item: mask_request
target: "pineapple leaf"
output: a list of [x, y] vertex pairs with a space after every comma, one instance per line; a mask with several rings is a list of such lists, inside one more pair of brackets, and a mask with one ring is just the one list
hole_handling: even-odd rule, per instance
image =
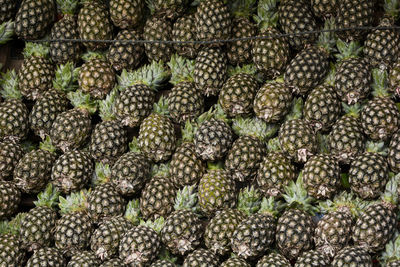
[[274, 137], [276, 138], [269, 139], [267, 145], [268, 152], [269, 151], [273, 152], [280, 151], [281, 151], [281, 147], [280, 144], [279, 139], [278, 137]]
[[180, 56], [176, 54], [175, 54], [171, 56], [170, 62], [167, 63], [171, 71], [171, 77], [170, 82], [174, 85], [176, 85], [182, 82], [190, 82], [190, 83], [194, 82], [194, 77], [193, 77], [195, 62], [194, 60], [190, 60], [186, 58]]
[[197, 192], [195, 192], [196, 187], [197, 186], [194, 185], [190, 186], [186, 186], [178, 191], [176, 195], [174, 207], [175, 210], [186, 210], [188, 209], [194, 211], [192, 212], [196, 212], [198, 208], [196, 205], [197, 203]]
[[37, 197], [38, 200], [33, 203], [37, 206], [45, 206], [51, 208], [55, 208], [53, 207], [57, 206], [60, 193], [56, 187], [55, 187], [50, 183], [49, 183], [44, 191], [40, 192]]
[[168, 116], [169, 114], [168, 103], [168, 99], [161, 96], [157, 103], [154, 103], [153, 108], [153, 112], [157, 114], [163, 115], [164, 116]]
[[304, 103], [303, 99], [300, 97], [293, 99], [291, 110], [285, 117], [285, 121], [293, 120], [294, 119], [298, 119], [302, 118], [302, 114]]
[[44, 140], [39, 144], [39, 148], [42, 150], [47, 151], [51, 153], [55, 153], [56, 149], [57, 148], [53, 145], [51, 140], [49, 136], [46, 136]]
[[129, 143], [129, 147], [130, 151], [138, 153], [140, 153], [140, 148], [138, 144], [138, 141], [136, 137], [133, 137], [131, 142]]
[[208, 161], [207, 164], [207, 169], [210, 170], [220, 170], [224, 169], [224, 162], [220, 161], [216, 162], [212, 162]]
[[188, 120], [185, 122], [185, 126], [184, 126], [181, 131], [182, 133], [182, 138], [184, 142], [191, 142], [194, 140], [194, 136], [197, 130], [197, 128], [196, 124]]
[[163, 247], [161, 251], [158, 255], [158, 259], [167, 261], [172, 263], [176, 263], [177, 259], [178, 259], [177, 257], [173, 257], [173, 256], [166, 247]]
[[23, 51], [24, 58], [35, 57], [47, 57], [49, 53], [49, 46], [48, 46], [43, 43], [26, 42], [25, 45], [25, 47]]
[[78, 87], [78, 86], [76, 82], [78, 78], [79, 68], [75, 68], [75, 67], [73, 62], [67, 62], [66, 64], [62, 64], [58, 66], [55, 74], [55, 78], [53, 80], [53, 87], [58, 90], [66, 92], [73, 91], [75, 91]]
[[358, 216], [360, 212], [364, 207], [366, 202], [362, 200], [354, 195], [354, 194], [355, 193], [351, 192], [344, 191], [339, 194], [335, 196], [333, 200], [328, 199], [328, 200], [320, 202], [318, 207], [321, 212], [324, 213], [332, 212], [336, 211], [345, 212], [352, 215], [354, 217]]
[[162, 163], [153, 165], [151, 171], [151, 177], [164, 177], [169, 175], [169, 169], [170, 167], [169, 162], [167, 163]]
[[261, 31], [269, 28], [273, 28], [277, 26], [278, 22], [279, 14], [277, 7], [277, 0], [260, 0], [258, 4], [257, 11], [257, 15], [253, 16], [255, 22], [258, 24]]
[[362, 51], [363, 47], [360, 46], [358, 42], [352, 41], [349, 43], [347, 43], [340, 39], [338, 39], [336, 43], [337, 48], [339, 52], [340, 53], [334, 55], [341, 61], [352, 57], [358, 57], [359, 55]]
[[342, 106], [347, 116], [352, 116], [356, 118], [358, 118], [360, 114], [361, 109], [362, 109], [359, 103], [353, 104], [355, 105], [350, 105], [350, 106], [343, 102], [342, 101]]
[[399, 10], [400, 2], [399, 0], [384, 0], [384, 9], [386, 14], [391, 17], [395, 20], [397, 20], [399, 14], [400, 8]]
[[277, 200], [272, 196], [271, 196], [267, 198], [265, 197], [262, 199], [260, 208], [258, 211], [258, 213], [263, 214], [268, 214], [274, 217], [277, 217], [280, 212], [284, 209], [286, 205], [282, 202]]
[[126, 207], [126, 210], [124, 216], [127, 220], [131, 222], [135, 225], [138, 225], [140, 221], [140, 206], [139, 201], [138, 199], [134, 199], [130, 201], [129, 201]]
[[318, 45], [323, 48], [327, 50], [325, 51], [331, 52], [334, 50], [336, 43], [336, 39], [337, 39], [336, 35], [334, 31], [330, 31], [335, 29], [335, 19], [333, 18], [329, 18], [325, 20], [324, 28], [322, 28], [326, 31], [322, 31], [319, 36], [318, 39], [317, 45]]
[[230, 76], [230, 77], [238, 74], [243, 73], [251, 75], [254, 75], [254, 77], [258, 77], [256, 75], [258, 71], [254, 64], [247, 64], [249, 65], [237, 66], [229, 66], [228, 69], [228, 76]]
[[378, 69], [380, 68], [376, 68], [372, 70], [373, 82], [372, 86], [373, 90], [372, 94], [376, 97], [386, 97], [390, 96], [390, 95], [387, 89], [388, 85], [388, 74], [386, 70]]
[[86, 62], [96, 59], [105, 59], [105, 53], [96, 51], [97, 52], [91, 51], [90, 51], [86, 52], [86, 53], [82, 55], [82, 59]]
[[256, 11], [257, 6], [256, 5], [257, 1], [255, 0], [234, 0], [232, 1], [228, 1], [228, 6], [231, 12], [234, 16], [239, 17], [250, 18], [252, 14]]
[[115, 101], [118, 96], [118, 90], [115, 86], [115, 88], [111, 90], [104, 100], [99, 101], [99, 114], [103, 122], [104, 121], [110, 121], [115, 119], [115, 113], [114, 115], [115, 105]]
[[381, 154], [381, 155], [386, 156], [388, 153], [388, 148], [386, 147], [384, 142], [377, 142], [367, 141], [366, 146], [366, 151], [369, 152]]
[[57, 4], [59, 8], [63, 14], [74, 15], [76, 11], [79, 4], [80, 0], [56, 0]]
[[3, 22], [0, 26], [0, 45], [3, 44], [7, 43], [8, 41], [12, 40], [12, 36], [14, 35], [14, 22], [12, 21], [6, 21], [8, 22]]
[[400, 259], [400, 235], [396, 230], [396, 232], [393, 239], [388, 242], [385, 246], [385, 249], [382, 253], [379, 259], [381, 263], [381, 266], [390, 266], [391, 261], [392, 262], [399, 261]]
[[349, 178], [349, 174], [347, 173], [342, 173], [341, 176], [341, 183], [343, 188], [349, 189], [350, 187]]
[[257, 212], [260, 208], [261, 204], [261, 195], [259, 191], [252, 186], [242, 188], [239, 193], [238, 200], [238, 205], [237, 209], [242, 211], [246, 213], [248, 215], [250, 215]]
[[27, 153], [36, 149], [37, 149], [37, 144], [36, 144], [29, 140], [25, 140], [25, 141], [21, 143], [21, 146], [24, 152]]
[[24, 213], [18, 213], [12, 220], [8, 222], [7, 228], [5, 229], [7, 233], [15, 235], [19, 235], [21, 226], [21, 224], [24, 219], [28, 214], [27, 212], [22, 212]]
[[68, 97], [74, 107], [79, 108], [83, 110], [85, 110], [91, 114], [95, 113], [97, 109], [97, 101], [92, 100], [90, 96], [90, 94], [86, 94], [81, 91], [82, 90], [76, 90], [78, 91], [68, 93]]
[[95, 167], [95, 174], [93, 182], [92, 180], [92, 185], [104, 184], [105, 183], [110, 182], [111, 178], [111, 169], [109, 165], [108, 164], [104, 164], [100, 162], [96, 162]]
[[233, 120], [232, 128], [237, 135], [242, 136], [246, 135], [251, 136], [258, 138], [262, 142], [274, 135], [278, 131], [279, 127], [274, 124], [267, 124], [262, 120], [258, 118], [244, 118], [238, 117]]
[[58, 205], [60, 209], [60, 214], [65, 214], [77, 212], [84, 211], [88, 208], [86, 208], [87, 202], [87, 198], [91, 191], [90, 190], [82, 189], [81, 191], [72, 193], [65, 198], [63, 196], [59, 196], [59, 203]]
[[396, 207], [396, 206], [398, 202], [398, 186], [400, 177], [400, 173], [389, 179], [385, 187], [385, 190], [381, 197], [381, 198], [383, 202], [393, 206]]
[[336, 65], [335, 64], [331, 62], [330, 65], [330, 70], [324, 81], [325, 84], [330, 86], [333, 87], [334, 87], [335, 83], [336, 67]]
[[0, 81], [0, 85], [3, 89], [1, 92], [2, 96], [7, 99], [19, 99], [23, 98], [21, 93], [18, 89], [18, 77], [14, 69], [10, 70], [9, 69], [6, 73], [2, 74], [2, 76]]
[[143, 225], [148, 227], [152, 229], [158, 233], [160, 233], [164, 225], [165, 221], [163, 217], [159, 217], [153, 221], [149, 220], [145, 221], [141, 220], [140, 223], [140, 225]]

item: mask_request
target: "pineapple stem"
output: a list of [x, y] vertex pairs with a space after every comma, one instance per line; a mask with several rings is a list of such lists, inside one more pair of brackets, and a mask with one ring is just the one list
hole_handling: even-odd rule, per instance
[[237, 135], [242, 136], [252, 136], [257, 138], [262, 142], [274, 135], [278, 130], [278, 126], [274, 124], [266, 124], [263, 120], [256, 118], [244, 118], [238, 117], [233, 120], [232, 128]]
[[252, 186], [242, 188], [239, 193], [238, 200], [238, 205], [237, 209], [242, 211], [249, 215], [256, 213], [260, 208], [261, 202], [261, 196], [259, 191]]
[[12, 40], [12, 36], [14, 35], [14, 22], [12, 21], [6, 21], [8, 22], [3, 22], [0, 26], [0, 44], [4, 44], [11, 40]]
[[104, 100], [99, 101], [99, 114], [103, 122], [104, 121], [110, 121], [115, 119], [114, 106], [115, 108], [115, 101], [118, 95], [118, 89], [114, 88], [106, 97]]
[[257, 15], [253, 16], [253, 17], [255, 21], [259, 26], [260, 30], [265, 30], [269, 28], [273, 28], [277, 26], [278, 22], [279, 15], [277, 7], [277, 0], [260, 0], [258, 4], [257, 11]]
[[74, 192], [69, 195], [65, 198], [61, 196], [59, 196], [59, 203], [58, 205], [60, 209], [60, 213], [63, 214], [73, 213], [76, 212], [85, 211], [86, 209], [87, 198], [90, 192], [90, 190], [82, 189], [84, 190], [82, 190], [78, 192]]
[[25, 42], [25, 47], [23, 51], [23, 54], [25, 58], [28, 58], [33, 56], [38, 57], [47, 57], [49, 53], [49, 46], [48, 46], [43, 43], [41, 43], [27, 42], [26, 44]]
[[187, 59], [176, 54], [175, 54], [171, 56], [170, 62], [167, 63], [171, 71], [171, 77], [170, 82], [174, 85], [176, 85], [182, 82], [190, 82], [190, 83], [194, 82], [194, 76], [193, 78], [195, 62], [196, 61]]
[[195, 192], [196, 187], [197, 186], [194, 185], [190, 186], [186, 186], [178, 191], [176, 195], [174, 207], [175, 210], [191, 210], [194, 212], [198, 211], [197, 210], [197, 205], [196, 207], [197, 201], [197, 192]]
[[23, 98], [21, 93], [18, 89], [18, 77], [14, 69], [10, 70], [9, 69], [6, 73], [2, 74], [2, 77], [0, 81], [0, 86], [4, 88], [1, 92], [2, 96], [7, 99], [19, 99]]
[[139, 201], [138, 199], [134, 199], [130, 201], [129, 201], [126, 207], [126, 210], [124, 216], [127, 220], [131, 222], [135, 225], [138, 225], [140, 221], [140, 206]]
[[68, 97], [74, 107], [79, 108], [83, 110], [85, 110], [90, 113], [88, 114], [93, 114], [96, 112], [97, 108], [97, 101], [92, 100], [90, 96], [90, 94], [86, 94], [81, 91], [82, 90], [76, 90], [78, 91], [68, 93]]
[[75, 91], [78, 87], [76, 83], [78, 76], [79, 68], [75, 68], [73, 62], [67, 62], [66, 64], [62, 64], [58, 66], [55, 74], [55, 78], [53, 80], [53, 87], [58, 90], [65, 92]]
[[53, 207], [57, 206], [60, 193], [57, 189], [58, 188], [54, 187], [51, 183], [49, 183], [44, 191], [40, 192], [37, 197], [38, 200], [33, 203], [38, 207], [39, 206], [45, 206], [51, 208], [55, 208]]

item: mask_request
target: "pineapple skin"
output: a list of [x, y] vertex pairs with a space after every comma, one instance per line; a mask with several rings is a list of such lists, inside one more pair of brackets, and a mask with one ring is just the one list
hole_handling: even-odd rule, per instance
[[308, 250], [310, 251], [306, 251], [299, 256], [294, 266], [297, 267], [309, 267], [309, 266], [313, 267], [324, 266], [328, 266], [330, 265], [330, 261], [329, 257], [328, 257], [321, 252], [316, 250]]
[[362, 267], [372, 267], [372, 258], [364, 248], [356, 246], [348, 246], [340, 250], [331, 263], [332, 267], [349, 267], [353, 266]]
[[219, 260], [217, 256], [211, 251], [203, 248], [199, 248], [191, 253], [186, 257], [182, 266], [183, 267], [191, 267], [204, 266], [215, 267], [219, 266]]
[[0, 142], [0, 181], [5, 180], [8, 178], [12, 177], [14, 169], [17, 164], [24, 154], [23, 148], [21, 147], [19, 143], [13, 141], [7, 140]]
[[263, 256], [257, 263], [256, 267], [290, 267], [291, 265], [289, 261], [283, 256], [280, 254], [276, 252], [273, 252], [268, 255]]
[[36, 250], [34, 253], [28, 261], [26, 265], [27, 267], [44, 266], [54, 266], [61, 267], [66, 265], [67, 261], [64, 257], [62, 251], [56, 248], [52, 247], [47, 247]]
[[109, 0], [110, 10], [110, 18], [114, 25], [122, 29], [129, 29], [134, 28], [139, 25], [139, 24], [143, 18], [143, 14], [145, 6], [145, 1], [141, 0], [125, 1], [127, 0]]
[[[158, 40], [164, 40], [164, 41], [172, 39], [172, 23], [165, 19], [154, 16], [147, 20], [145, 26], [144, 25], [143, 38], [146, 40], [151, 40], [149, 41]], [[150, 61], [159, 61], [168, 62], [173, 52], [173, 47], [171, 44], [161, 43], [145, 43], [144, 45], [145, 49], [145, 53]]]
[[27, 135], [29, 128], [29, 112], [25, 104], [21, 100], [17, 99], [7, 99], [0, 104], [0, 139], [4, 140], [5, 139], [9, 138], [16, 141], [25, 139]]
[[[191, 41], [196, 40], [197, 36], [196, 35], [196, 28], [195, 19], [193, 15], [189, 14], [181, 17], [176, 20], [172, 27], [172, 40], [177, 41]], [[174, 49], [176, 53], [182, 56], [192, 59], [196, 57], [200, 48], [200, 45], [187, 43], [189, 44], [174, 44]]]
[[74, 255], [73, 255], [68, 263], [68, 266], [74, 267], [74, 266], [78, 267], [79, 266], [99, 266], [101, 263], [100, 259], [98, 259], [94, 253], [90, 251], [83, 251], [78, 254]]
[[389, 149], [387, 158], [389, 166], [394, 173], [399, 173], [400, 171], [400, 131], [396, 131], [398, 132], [394, 133], [389, 144]]
[[4, 234], [0, 235], [0, 265], [14, 267], [23, 266], [26, 253], [26, 252], [23, 248], [22, 244], [22, 240], [16, 235], [12, 234]]
[[[227, 44], [227, 54], [228, 62], [232, 65], [240, 65], [245, 64], [252, 61], [252, 42], [248, 41], [237, 41], [235, 42], [231, 42]], [[231, 37], [234, 38], [242, 38], [255, 36], [257, 33], [257, 29], [256, 25], [247, 18], [235, 18], [232, 20]]]
[[222, 263], [221, 266], [222, 267], [248, 267], [252, 266], [243, 259], [238, 257], [232, 257]]
[[0, 219], [6, 219], [13, 215], [16, 212], [21, 201], [21, 193], [19, 189], [17, 187], [14, 182], [8, 181], [0, 181], [0, 189], [1, 195], [0, 200]]
[[16, 12], [16, 8], [17, 2], [12, 0], [1, 0], [0, 3], [0, 24], [1, 24], [12, 19], [14, 16]]

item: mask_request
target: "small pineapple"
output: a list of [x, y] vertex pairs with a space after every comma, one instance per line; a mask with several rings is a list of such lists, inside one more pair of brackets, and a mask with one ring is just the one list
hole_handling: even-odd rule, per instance
[[[174, 23], [172, 28], [172, 32], [171, 36], [173, 41], [182, 42], [196, 41], [197, 36], [196, 35], [196, 24], [195, 16], [191, 13], [189, 13], [177, 19]], [[194, 59], [197, 55], [201, 45], [190, 43], [176, 43], [173, 47], [177, 54], [190, 59]]]
[[219, 264], [219, 260], [218, 256], [214, 254], [211, 250], [209, 250], [202, 248], [200, 248], [187, 255], [183, 263], [182, 267], [196, 267], [200, 266], [215, 267], [220, 266]]
[[316, 250], [311, 250], [303, 252], [298, 258], [294, 266], [295, 267], [314, 267], [325, 266], [329, 266], [330, 262], [330, 261], [329, 257], [328, 257], [321, 252]]
[[171, 0], [167, 1], [161, 0], [151, 0], [153, 5], [154, 11], [157, 15], [158, 16], [167, 18], [173, 20], [182, 15], [188, 5], [189, 0]]
[[395, 173], [399, 173], [400, 171], [400, 132], [399, 130], [395, 133], [394, 133], [389, 144], [388, 149], [389, 147], [388, 153], [387, 160], [391, 170]]
[[39, 249], [35, 251], [31, 257], [29, 259], [26, 265], [26, 267], [47, 266], [61, 267], [66, 266], [67, 262], [63, 254], [63, 251], [53, 247], [45, 247]]
[[1, 195], [0, 200], [0, 218], [1, 220], [6, 219], [15, 214], [18, 209], [19, 205], [21, 201], [21, 192], [14, 182], [10, 181], [0, 181], [0, 191]]
[[3, 266], [16, 267], [23, 266], [25, 260], [26, 252], [22, 245], [22, 241], [18, 234], [18, 229], [20, 222], [20, 218], [23, 217], [23, 213], [19, 213], [12, 221], [0, 221], [0, 265]]
[[316, 17], [325, 18], [331, 17], [335, 16], [338, 11], [338, 0], [311, 0], [311, 5], [313, 12]]
[[151, 266], [149, 267], [176, 267], [177, 265], [170, 261], [166, 260], [158, 260], [154, 262], [153, 262]]
[[24, 154], [24, 150], [20, 144], [14, 141], [10, 140], [3, 140], [5, 141], [0, 141], [0, 181], [5, 180], [9, 180], [7, 179], [12, 178], [13, 172], [15, 167]]
[[146, 1], [142, 0], [135, 0], [131, 1], [119, 0], [109, 0], [110, 12], [110, 18], [114, 25], [122, 29], [129, 29], [137, 27], [140, 23], [143, 18], [145, 6]]
[[388, 91], [398, 97], [400, 96], [400, 57], [398, 57], [398, 59], [393, 64], [392, 68], [390, 69], [388, 79], [389, 79], [388, 84]]
[[126, 265], [118, 258], [112, 258], [112, 259], [105, 261], [100, 265], [98, 266], [101, 267], [126, 267]]
[[372, 267], [372, 258], [364, 248], [359, 246], [347, 246], [338, 252], [338, 253], [333, 260], [331, 264], [332, 267], [350, 267], [354, 266], [361, 267]]
[[96, 256], [94, 253], [95, 252], [87, 251], [83, 251], [80, 253], [72, 256], [68, 263], [67, 267], [71, 267], [90, 266], [99, 266], [101, 262]]
[[274, 251], [266, 255], [260, 259], [257, 263], [256, 267], [290, 267], [291, 265], [289, 261], [282, 255], [277, 252]]
[[221, 264], [221, 267], [250, 267], [251, 265], [243, 259], [242, 258], [233, 256], [234, 257], [232, 257], [225, 261]]

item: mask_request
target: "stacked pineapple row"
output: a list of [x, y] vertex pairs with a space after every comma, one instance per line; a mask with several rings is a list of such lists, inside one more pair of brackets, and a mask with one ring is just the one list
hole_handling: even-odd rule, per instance
[[[400, 114], [397, 101], [400, 95], [400, 33], [393, 29], [331, 31], [337, 29], [367, 26], [396, 26], [400, 4], [398, 0], [233, 0], [148, 0], [26, 0], [20, 1], [0, 0], [0, 44], [14, 37], [25, 41], [24, 60], [20, 70], [7, 70], [1, 77], [0, 128], [0, 266], [295, 266], [396, 266], [400, 264], [400, 236], [398, 232], [398, 198], [400, 191]], [[282, 37], [224, 42], [225, 39], [290, 34]], [[29, 196], [37, 198], [32, 209], [22, 211], [24, 199]], [[144, 39], [156, 42], [135, 43], [126, 41]], [[57, 8], [63, 15], [54, 23]]]

